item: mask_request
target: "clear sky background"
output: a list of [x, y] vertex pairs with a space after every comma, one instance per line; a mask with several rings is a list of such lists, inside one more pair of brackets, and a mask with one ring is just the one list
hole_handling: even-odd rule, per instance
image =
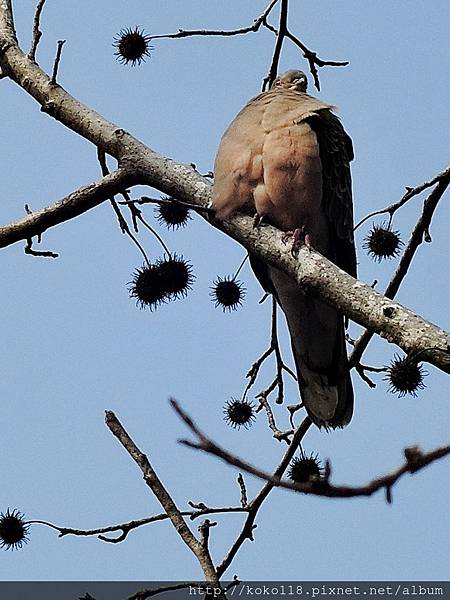
[[[225, 316], [208, 298], [213, 279], [234, 273], [245, 251], [195, 216], [185, 231], [163, 234], [168, 244], [192, 261], [197, 279], [189, 297], [152, 313], [138, 310], [128, 295], [126, 283], [143, 260], [129, 239], [121, 235], [111, 207], [106, 204], [43, 235], [42, 247], [61, 253], [57, 260], [25, 256], [22, 242], [2, 250], [0, 299], [2, 314], [1, 372], [0, 510], [17, 507], [30, 519], [47, 519], [59, 525], [88, 528], [117, 523], [161, 512], [137, 468], [103, 423], [105, 409], [113, 409], [138, 445], [145, 451], [181, 509], [190, 500], [214, 506], [239, 504], [236, 469], [176, 444], [187, 432], [167, 404], [172, 394], [217, 442], [265, 469], [276, 466], [285, 448], [270, 436], [263, 413], [249, 431], [230, 430], [222, 419], [222, 405], [243, 391], [247, 369], [268, 344], [270, 304], [258, 305], [262, 293], [247, 265], [241, 274], [249, 293], [243, 308]], [[250, 24], [262, 11], [266, 1], [214, 0], [48, 1], [42, 15], [43, 36], [37, 55], [42, 67], [51, 72], [57, 39], [66, 39], [58, 81], [74, 95], [158, 151], [184, 163], [195, 162], [201, 172], [210, 171], [221, 134], [245, 101], [258, 93], [270, 62], [274, 39], [268, 31], [237, 37], [154, 41], [153, 57], [139, 68], [126, 67], [113, 60], [112, 38], [122, 27], [140, 25], [149, 33], [166, 33], [182, 28], [234, 28]], [[357, 151], [353, 172], [356, 219], [401, 197], [405, 185], [416, 186], [446, 167], [449, 145], [449, 86], [448, 3], [442, 0], [361, 2], [357, 0], [292, 1], [289, 19], [291, 30], [324, 59], [349, 60], [349, 67], [321, 69], [322, 99], [336, 104]], [[448, 536], [448, 462], [442, 461], [400, 481], [393, 491], [393, 505], [387, 505], [381, 492], [368, 499], [324, 499], [274, 491], [258, 515], [254, 543], [246, 542], [227, 574], [247, 579], [447, 579], [449, 571]], [[361, 484], [402, 464], [404, 447], [416, 444], [427, 450], [447, 442], [449, 385], [445, 375], [428, 365], [427, 388], [416, 397], [396, 398], [379, 376], [377, 390], [371, 390], [354, 375], [356, 406], [353, 422], [343, 431], [307, 433], [304, 448], [332, 461], [334, 483]], [[39, 106], [11, 81], [0, 80], [1, 223], [5, 224], [23, 216], [25, 202], [35, 211], [100, 176], [94, 147], [39, 111]], [[29, 544], [17, 552], [0, 552], [1, 580], [75, 580], [177, 579], [201, 577], [200, 567], [167, 521], [135, 530], [123, 544], [106, 544], [94, 538], [57, 537], [53, 530], [34, 525]], [[449, 327], [446, 198], [441, 201], [431, 228], [433, 243], [420, 248], [397, 299], [433, 322]], [[243, 515], [223, 515], [210, 535], [214, 561], [220, 562], [243, 522]], [[358, 232], [359, 277], [370, 283], [377, 278], [381, 290], [395, 267], [394, 260], [379, 265], [367, 258], [360, 245], [372, 222]], [[28, 50], [35, 0], [14, 1], [17, 28], [23, 49]], [[422, 197], [412, 200], [393, 221], [405, 242], [421, 208]], [[386, 365], [398, 349], [377, 338], [364, 357], [365, 364]], [[308, 67], [295, 47], [285, 43], [281, 69]], [[155, 240], [142, 232], [140, 240], [155, 259], [162, 253]], [[272, 367], [267, 367], [255, 393], [271, 381]], [[263, 485], [246, 476], [250, 497]], [[275, 412], [280, 426], [288, 425], [284, 406]], [[288, 385], [288, 404], [297, 402], [296, 386]], [[283, 335], [285, 354], [291, 360], [287, 337]]]

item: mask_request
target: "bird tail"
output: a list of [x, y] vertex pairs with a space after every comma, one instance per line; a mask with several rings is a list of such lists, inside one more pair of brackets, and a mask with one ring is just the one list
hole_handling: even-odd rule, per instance
[[278, 269], [270, 268], [270, 277], [279, 303], [286, 317], [291, 339], [292, 349], [296, 367], [301, 398], [312, 421], [319, 427], [332, 428], [343, 427], [350, 422], [353, 411], [353, 389], [349, 371], [345, 340], [345, 333], [343, 316], [319, 298], [301, 292], [294, 281]]

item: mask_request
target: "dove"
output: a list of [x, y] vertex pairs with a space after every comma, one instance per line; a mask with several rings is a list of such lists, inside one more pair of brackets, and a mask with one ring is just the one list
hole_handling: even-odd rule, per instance
[[[238, 113], [223, 135], [215, 158], [212, 204], [217, 219], [226, 219], [238, 211], [254, 214], [258, 221], [269, 223], [282, 231], [307, 240], [309, 245], [356, 278], [356, 256], [353, 233], [353, 209], [350, 164], [354, 156], [352, 142], [334, 111], [335, 107], [307, 94], [307, 76], [300, 70], [290, 70], [274, 79], [271, 89], [256, 96]], [[286, 318], [299, 385], [300, 396], [310, 418], [318, 427], [333, 428], [346, 426], [351, 420], [354, 401], [345, 342], [344, 316], [309, 290], [303, 290], [285, 273], [250, 254], [251, 265], [263, 288], [275, 297]]]

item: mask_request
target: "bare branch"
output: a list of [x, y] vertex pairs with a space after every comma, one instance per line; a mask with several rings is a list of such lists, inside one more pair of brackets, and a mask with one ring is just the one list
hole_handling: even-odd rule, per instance
[[206, 584], [197, 582], [184, 582], [180, 583], [176, 583], [169, 585], [163, 586], [156, 588], [151, 588], [142, 590], [130, 596], [127, 600], [144, 600], [162, 593], [188, 588], [195, 588], [202, 587]]
[[412, 198], [428, 188], [431, 187], [440, 181], [447, 179], [450, 173], [450, 166], [430, 180], [414, 188], [408, 187], [406, 188], [406, 192], [399, 201], [395, 202], [383, 209], [372, 212], [359, 221], [354, 230], [358, 229], [364, 222], [377, 215], [388, 213], [391, 219], [395, 212], [405, 204]]
[[39, 28], [40, 24], [40, 19], [43, 8], [46, 0], [39, 0], [34, 15], [32, 35], [32, 40], [30, 50], [28, 54], [28, 58], [33, 61], [37, 60], [36, 59], [36, 53], [38, 45], [42, 35], [42, 33]]
[[278, 30], [276, 34], [276, 40], [271, 63], [267, 77], [264, 80], [262, 90], [264, 91], [267, 87], [270, 88], [277, 75], [283, 42], [287, 32], [288, 4], [288, 0], [281, 0], [279, 23]]
[[[439, 202], [450, 183], [450, 168], [436, 177], [437, 185], [424, 202], [422, 212], [418, 219], [396, 269], [386, 289], [384, 294], [386, 298], [394, 298], [399, 290], [401, 284], [409, 269], [416, 251], [425, 238], [426, 231], [429, 236], [429, 229], [433, 215]], [[359, 363], [364, 352], [372, 337], [374, 332], [367, 328], [361, 335], [354, 345], [352, 353], [349, 359], [349, 364], [352, 367]], [[447, 349], [450, 350], [450, 345], [447, 345]]]
[[[289, 39], [302, 50], [304, 57], [308, 62], [310, 72], [313, 77], [315, 86], [318, 91], [320, 91], [320, 82], [317, 67], [332, 66], [347, 66], [350, 61], [342, 61], [324, 60], [317, 56], [316, 52], [312, 51], [287, 29], [285, 32], [285, 37]], [[278, 30], [266, 21], [265, 20], [264, 26], [276, 35], [278, 35]], [[264, 90], [266, 83], [263, 87]]]
[[276, 374], [274, 379], [268, 388], [259, 393], [258, 397], [264, 396], [266, 399], [274, 389], [278, 386], [278, 392], [276, 402], [278, 404], [282, 404], [284, 397], [284, 388], [283, 371], [289, 373], [294, 380], [297, 381], [296, 375], [283, 361], [279, 345], [277, 326], [277, 300], [272, 296], [271, 334], [271, 340], [269, 348], [253, 363], [246, 376], [249, 381], [244, 391], [243, 398], [245, 399], [249, 391], [254, 384], [256, 380], [262, 365], [269, 356], [274, 352], [276, 361]]
[[199, 525], [198, 529], [200, 536], [201, 543], [205, 549], [206, 550], [208, 550], [209, 538], [209, 532], [211, 527], [217, 526], [217, 522], [213, 522], [208, 519], [206, 519]]
[[202, 211], [209, 214], [214, 215], [215, 211], [211, 208], [197, 205], [192, 203], [178, 201], [176, 198], [151, 198], [143, 196], [139, 199], [130, 200], [118, 202], [123, 205], [128, 205], [132, 204], [137, 205], [153, 204], [164, 205], [170, 202], [174, 202], [181, 205], [186, 207], [195, 211]]
[[241, 504], [242, 508], [247, 508], [248, 506], [248, 500], [246, 487], [244, 479], [241, 473], [239, 473], [237, 480], [238, 483], [241, 491]]
[[37, 257], [43, 257], [58, 258], [58, 254], [51, 251], [42, 251], [34, 250], [32, 246], [33, 244], [32, 238], [28, 238], [27, 243], [24, 249], [25, 254], [28, 254]]
[[[150, 524], [167, 520], [171, 517], [166, 513], [163, 513], [136, 520], [132, 520], [127, 522], [109, 526], [89, 529], [82, 529], [56, 525], [50, 522], [42, 520], [29, 520], [26, 524], [41, 524], [49, 527], [59, 532], [59, 537], [70, 535], [82, 537], [98, 536], [101, 541], [112, 543], [119, 543], [125, 540], [130, 532], [140, 527]], [[181, 516], [187, 516], [192, 521], [202, 516], [214, 514], [244, 513], [248, 512], [247, 506], [223, 507], [209, 507], [204, 504], [201, 509], [190, 511], [180, 511]], [[103, 534], [121, 532], [118, 537], [107, 537]]]
[[55, 85], [57, 81], [57, 76], [62, 53], [62, 50], [66, 40], [58, 40], [57, 45], [57, 50], [54, 63], [51, 81], [52, 84]]
[[374, 367], [365, 365], [361, 363], [357, 363], [354, 367], [356, 371], [363, 381], [372, 389], [376, 387], [376, 384], [370, 379], [366, 373], [367, 372], [379, 373], [388, 371], [386, 367]]
[[129, 170], [119, 168], [118, 170], [96, 182], [83, 187], [44, 209], [32, 213], [12, 224], [0, 227], [0, 248], [4, 247], [21, 240], [27, 240], [39, 234], [54, 226], [78, 216], [102, 203], [118, 190], [134, 182], [136, 178]]
[[176, 33], [155, 35], [150, 36], [152, 40], [159, 39], [176, 39], [197, 36], [232, 36], [244, 34], [252, 32], [257, 32], [274, 7], [280, 0], [271, 0], [271, 1], [261, 15], [254, 20], [252, 25], [232, 30], [185, 30], [179, 29]]
[[[249, 504], [249, 513], [237, 538], [233, 543], [217, 569], [218, 576], [221, 577], [231, 564], [234, 558], [244, 542], [248, 539], [253, 541], [253, 532], [256, 527], [255, 520], [259, 510], [263, 503], [275, 486], [272, 482], [267, 481], [260, 491]], [[288, 467], [299, 445], [312, 423], [308, 417], [306, 417], [296, 431], [280, 463], [273, 473], [274, 478], [281, 478]]]
[[[110, 198], [110, 203], [116, 215], [122, 233], [128, 236], [138, 248], [148, 266], [151, 264], [143, 247], [131, 231], [115, 199], [114, 194]], [[106, 153], [97, 148], [97, 156], [103, 176], [109, 175], [109, 170], [106, 159]], [[128, 193], [121, 189], [121, 194], [128, 199]], [[137, 226], [135, 226], [135, 230], [137, 231]]]
[[295, 433], [294, 429], [288, 431], [282, 432], [276, 425], [275, 419], [266, 394], [263, 392], [255, 398], [260, 402], [260, 406], [256, 412], [257, 412], [263, 408], [265, 409], [267, 416], [269, 428], [273, 431], [273, 437], [279, 441], [284, 441], [289, 444], [290, 442], [290, 437]]
[[122, 445], [143, 472], [144, 480], [160, 503], [169, 517], [175, 529], [183, 541], [198, 559], [207, 580], [215, 584], [219, 585], [217, 574], [211, 559], [208, 549], [195, 537], [183, 518], [180, 511], [175, 504], [173, 500], [151, 465], [146, 455], [142, 453], [128, 434], [112, 411], [106, 411], [105, 421], [109, 429]]
[[[376, 331], [408, 353], [412, 350], [423, 353], [421, 358], [450, 373], [450, 336], [442, 330], [349, 276], [316, 252], [300, 249], [297, 258], [293, 258], [281, 241], [279, 231], [268, 225], [255, 231], [252, 217], [237, 215], [224, 222], [209, 219], [210, 223], [235, 239], [262, 260], [281, 269], [293, 277], [301, 288], [315, 293], [359, 324]], [[133, 174], [132, 184], [144, 183], [180, 200], [208, 207], [211, 200], [211, 184], [190, 167], [176, 163], [158, 154], [72, 97], [61, 86], [51, 86], [49, 77], [22, 53], [17, 45], [11, 44], [0, 57], [0, 67], [40, 103], [44, 110], [118, 160], [121, 168], [129, 167], [128, 175]], [[0, 247], [39, 233], [40, 229], [25, 232], [21, 221], [21, 235], [17, 235], [17, 224], [7, 228], [7, 232], [16, 234], [5, 237], [0, 228]], [[5, 27], [0, 12], [0, 39]], [[89, 208], [99, 203], [97, 196], [94, 203], [87, 203]], [[442, 179], [437, 185], [436, 191], [444, 184]], [[110, 198], [111, 191], [100, 200]], [[54, 222], [60, 222], [65, 219], [54, 218]]]
[[7, 51], [10, 47], [17, 46], [18, 43], [15, 30], [11, 0], [0, 0], [0, 54]]
[[440, 447], [428, 453], [424, 453], [417, 447], [406, 448], [404, 452], [405, 456], [405, 463], [387, 475], [374, 479], [364, 486], [338, 486], [329, 484], [327, 478], [322, 481], [313, 481], [306, 483], [295, 483], [282, 480], [280, 474], [272, 475], [257, 468], [238, 457], [221, 448], [201, 431], [195, 423], [173, 399], [171, 403], [177, 413], [196, 437], [199, 442], [194, 442], [187, 440], [180, 440], [181, 443], [187, 446], [216, 456], [228, 464], [235, 466], [257, 477], [265, 480], [275, 486], [303, 493], [333, 498], [344, 498], [362, 496], [370, 496], [383, 487], [391, 489], [404, 473], [415, 473], [429, 464], [450, 454], [450, 445]]
[[309, 68], [314, 80], [315, 86], [318, 91], [320, 91], [320, 84], [317, 67], [332, 66], [347, 66], [349, 63], [349, 61], [339, 61], [323, 60], [318, 57], [317, 54], [308, 48], [295, 36], [289, 31], [286, 31], [286, 36], [295, 44], [301, 49], [305, 57], [309, 64]]

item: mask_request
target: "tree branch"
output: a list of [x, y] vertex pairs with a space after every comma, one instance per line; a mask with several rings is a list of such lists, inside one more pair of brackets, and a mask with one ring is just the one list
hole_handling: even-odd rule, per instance
[[371, 218], [378, 215], [388, 213], [391, 219], [396, 211], [409, 201], [409, 200], [423, 191], [439, 182], [448, 178], [450, 174], [450, 165], [447, 168], [432, 179], [420, 185], [413, 188], [407, 187], [405, 193], [400, 200], [397, 201], [382, 209], [370, 213], [360, 220], [354, 228], [354, 230], [358, 229], [362, 224]]
[[[413, 351], [420, 352], [421, 358], [450, 373], [450, 335], [412, 312], [382, 296], [366, 285], [352, 278], [319, 254], [304, 248], [300, 249], [298, 260], [291, 255], [281, 241], [279, 231], [270, 226], [254, 229], [252, 217], [238, 215], [224, 222], [208, 219], [210, 223], [239, 242], [259, 258], [283, 270], [294, 278], [302, 289], [316, 294], [364, 327], [372, 329], [407, 352]], [[190, 167], [178, 163], [158, 154], [68, 94], [62, 87], [52, 85], [50, 78], [21, 52], [17, 45], [11, 44], [0, 56], [0, 65], [5, 73], [20, 85], [41, 104], [42, 108], [65, 125], [117, 159], [120, 167], [125, 168], [128, 175], [133, 175], [133, 183], [144, 183], [180, 200], [207, 207], [211, 200], [211, 183]], [[31, 237], [29, 230], [24, 237], [24, 224], [22, 219], [18, 228], [16, 224], [8, 227], [1, 240], [0, 247], [8, 245], [19, 239]], [[5, 28], [6, 13], [0, 13], [0, 37]], [[90, 197], [86, 210], [100, 203], [97, 198]], [[70, 218], [66, 216], [61, 219], [55, 218], [47, 227]], [[110, 197], [113, 190], [108, 190], [100, 202]], [[1, 0], [0, 8], [10, 4], [8, 0]], [[85, 212], [79, 208], [73, 216]], [[36, 226], [33, 235], [40, 233]], [[26, 219], [36, 218], [36, 214]]]
[[278, 68], [283, 42], [287, 32], [288, 4], [289, 0], [281, 0], [279, 23], [273, 55], [271, 64], [268, 75], [265, 79], [263, 85], [263, 90], [271, 86], [276, 77], [278, 72]]
[[[311, 50], [286, 28], [284, 37], [289, 39], [302, 50], [304, 58], [308, 61], [310, 73], [313, 77], [314, 83], [317, 90], [320, 91], [320, 82], [317, 67], [332, 66], [347, 66], [350, 61], [342, 61], [324, 60], [317, 56], [317, 53]], [[266, 21], [262, 24], [271, 32], [278, 36], [278, 30]], [[266, 78], [263, 88], [264, 91], [268, 78]]]
[[207, 581], [219, 586], [219, 581], [207, 547], [197, 539], [187, 525], [180, 511], [175, 504], [173, 500], [151, 465], [146, 455], [142, 453], [128, 434], [112, 411], [106, 411], [105, 422], [109, 429], [122, 445], [142, 471], [145, 481], [152, 491], [169, 517], [174, 527], [184, 542], [197, 558], [203, 571]]
[[43, 8], [46, 0], [39, 0], [36, 8], [33, 22], [32, 39], [30, 50], [28, 54], [28, 58], [33, 61], [37, 60], [36, 59], [36, 53], [38, 45], [42, 35], [42, 33], [39, 28], [40, 24], [40, 19]]
[[[423, 241], [426, 233], [429, 229], [433, 215], [442, 196], [450, 183], [450, 168], [436, 177], [434, 182], [438, 182], [435, 188], [425, 200], [422, 211], [411, 234], [410, 238], [396, 269], [384, 293], [385, 297], [393, 299], [396, 295], [409, 269], [416, 251]], [[360, 361], [362, 356], [374, 333], [375, 332], [366, 329], [361, 335], [354, 345], [352, 353], [349, 359], [349, 363], [351, 367], [356, 366]], [[418, 187], [426, 190], [427, 184], [424, 184]], [[450, 345], [446, 348], [450, 351]]]
[[0, 228], [0, 248], [8, 246], [20, 240], [27, 240], [36, 235], [40, 235], [49, 228], [74, 218], [97, 206], [126, 186], [134, 184], [137, 180], [136, 175], [129, 170], [120, 168], [114, 172], [93, 183], [83, 187], [60, 200], [40, 210], [27, 215], [18, 221]]
[[[260, 491], [249, 504], [249, 513], [245, 521], [240, 533], [217, 568], [218, 577], [221, 577], [231, 564], [234, 558], [246, 539], [253, 540], [253, 532], [256, 527], [255, 520], [259, 510], [263, 503], [275, 486], [271, 481], [267, 481]], [[308, 417], [306, 417], [296, 431], [280, 463], [273, 473], [273, 478], [281, 478], [288, 467], [299, 445], [312, 423]]]
[[154, 35], [150, 36], [152, 40], [159, 39], [177, 39], [195, 36], [232, 36], [244, 34], [252, 32], [257, 32], [279, 0], [271, 0], [271, 1], [261, 15], [254, 20], [252, 25], [232, 30], [184, 30], [180, 29], [175, 33]]
[[333, 498], [344, 498], [362, 496], [370, 496], [382, 488], [391, 489], [404, 473], [415, 473], [431, 463], [450, 454], [450, 444], [436, 449], [424, 454], [417, 446], [404, 449], [405, 463], [387, 475], [373, 479], [368, 484], [360, 486], [330, 485], [327, 480], [304, 483], [295, 483], [282, 480], [279, 474], [272, 475], [257, 468], [240, 458], [230, 453], [219, 446], [202, 432], [191, 418], [173, 399], [172, 406], [194, 435], [198, 441], [180, 440], [182, 444], [215, 456], [229, 464], [245, 471], [257, 477], [265, 480], [275, 486], [303, 493]]
[[[88, 537], [96, 535], [102, 541], [112, 543], [118, 543], [123, 542], [131, 531], [140, 527], [150, 524], [167, 520], [171, 517], [166, 513], [159, 514], [136, 520], [132, 520], [127, 522], [98, 528], [86, 529], [81, 529], [55, 525], [50, 522], [42, 520], [29, 520], [26, 524], [40, 524], [51, 528], [59, 532], [59, 537], [70, 535], [82, 537]], [[187, 516], [192, 521], [204, 515], [236, 513], [244, 513], [248, 512], [247, 507], [242, 505], [234, 507], [209, 507], [205, 505], [202, 509], [187, 511], [180, 511], [181, 516]], [[119, 536], [114, 538], [106, 537], [104, 533], [114, 533], [121, 532]]]

